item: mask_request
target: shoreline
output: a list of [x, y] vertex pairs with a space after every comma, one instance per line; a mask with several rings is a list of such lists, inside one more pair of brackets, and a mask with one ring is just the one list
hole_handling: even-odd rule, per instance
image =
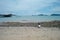
[[38, 23], [41, 23], [39, 24], [43, 27], [60, 27], [60, 21], [54, 20], [56, 21], [50, 21], [42, 22], [0, 22], [0, 26], [29, 26], [27, 27], [31, 26], [30, 27], [32, 26], [37, 27], [38, 25]]

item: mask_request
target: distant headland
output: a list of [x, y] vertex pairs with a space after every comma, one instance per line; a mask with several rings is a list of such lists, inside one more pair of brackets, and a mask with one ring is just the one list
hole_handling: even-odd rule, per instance
[[60, 16], [60, 14], [53, 14], [49, 15], [45, 14], [40, 14], [36, 15], [32, 15], [35, 16]]

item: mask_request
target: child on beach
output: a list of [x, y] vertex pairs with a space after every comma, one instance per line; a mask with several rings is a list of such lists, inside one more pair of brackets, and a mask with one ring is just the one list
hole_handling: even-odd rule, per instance
[[39, 22], [38, 24], [38, 28], [42, 27], [41, 26]]

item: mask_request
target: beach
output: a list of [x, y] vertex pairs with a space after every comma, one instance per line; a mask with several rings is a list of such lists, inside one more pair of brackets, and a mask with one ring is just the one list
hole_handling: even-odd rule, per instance
[[0, 0], [0, 40], [60, 40], [60, 0]]
[[[60, 40], [60, 21], [48, 21], [50, 22], [46, 21], [48, 22], [25, 22], [26, 23], [20, 22], [0, 22], [0, 40]], [[39, 29], [38, 24], [39, 23], [41, 26]]]
[[24, 27], [24, 26], [31, 27], [38, 27], [38, 25], [41, 25], [43, 27], [56, 27], [60, 28], [60, 21], [54, 20], [56, 21], [52, 21], [40, 22], [0, 22], [0, 26], [5, 27], [10, 27], [8, 26], [17, 27], [17, 26]]
[[0, 27], [0, 40], [60, 40], [60, 29], [54, 27], [50, 28], [44, 27], [39, 28], [33, 27]]

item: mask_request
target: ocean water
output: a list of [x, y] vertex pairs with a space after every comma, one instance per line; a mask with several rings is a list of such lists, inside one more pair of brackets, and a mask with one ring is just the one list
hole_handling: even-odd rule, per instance
[[40, 22], [47, 21], [60, 20], [60, 16], [12, 16], [14, 17], [10, 17], [0, 18], [0, 22]]

